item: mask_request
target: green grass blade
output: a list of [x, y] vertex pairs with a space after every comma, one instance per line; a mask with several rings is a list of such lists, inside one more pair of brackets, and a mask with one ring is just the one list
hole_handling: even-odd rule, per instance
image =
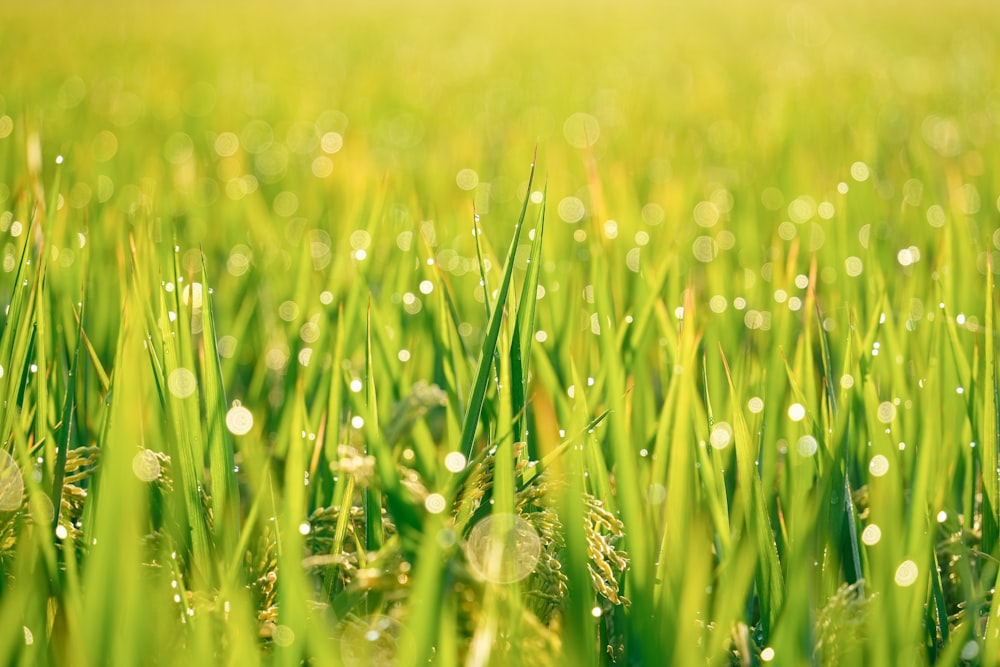
[[473, 381], [473, 386], [464, 420], [459, 450], [466, 453], [467, 458], [471, 458], [474, 452], [475, 439], [482, 411], [502, 323], [506, 316], [507, 297], [514, 269], [514, 257], [519, 241], [530, 198], [535, 166], [533, 161], [528, 181], [528, 192], [525, 196], [504, 265], [502, 279], [497, 298], [497, 306], [491, 314], [479, 361]]
[[728, 362], [722, 352], [722, 358], [730, 389], [737, 463], [740, 480], [740, 493], [746, 516], [747, 528], [756, 546], [758, 560], [758, 593], [760, 597], [765, 636], [774, 626], [782, 610], [784, 597], [784, 580], [764, 495], [756, 465], [757, 456], [749, 429], [741, 408], [742, 402], [734, 384]]
[[77, 377], [79, 366], [79, 361], [83, 335], [82, 316], [83, 309], [81, 307], [81, 317], [78, 324], [72, 364], [68, 375], [61, 420], [52, 485], [50, 495], [54, 509], [52, 525], [54, 531], [58, 524], [62, 503], [63, 487], [67, 454], [72, 445], [76, 413], [76, 399]]
[[[373, 551], [381, 547], [384, 540], [384, 531], [382, 515], [382, 505], [381, 492], [377, 489], [370, 487], [366, 487], [363, 492], [366, 521], [366, 549]], [[366, 362], [366, 396], [369, 419], [378, 421], [378, 414], [374, 365], [372, 353], [372, 329], [371, 306], [369, 301], [367, 317], [365, 358]], [[380, 454], [383, 458], [388, 452], [377, 452], [366, 442], [365, 454]]]
[[199, 309], [202, 322], [202, 385], [205, 395], [204, 401], [206, 409], [208, 457], [212, 499], [213, 525], [216, 544], [222, 551], [222, 557], [229, 559], [239, 541], [241, 516], [239, 491], [235, 463], [233, 438], [226, 424], [227, 403], [218, 346], [212, 290], [208, 281], [208, 272], [204, 252], [200, 252], [201, 258], [201, 308], [196, 308], [197, 296], [193, 284], [191, 295], [192, 317]]
[[527, 271], [518, 302], [517, 316], [511, 343], [511, 384], [512, 410], [515, 417], [515, 437], [518, 442], [526, 441], [528, 416], [526, 411], [528, 391], [531, 344], [534, 336], [534, 325], [537, 302], [537, 290], [541, 267], [542, 240], [544, 235], [545, 210], [547, 190], [547, 182], [543, 190], [543, 197], [537, 225], [533, 230], [534, 234], [529, 255]]

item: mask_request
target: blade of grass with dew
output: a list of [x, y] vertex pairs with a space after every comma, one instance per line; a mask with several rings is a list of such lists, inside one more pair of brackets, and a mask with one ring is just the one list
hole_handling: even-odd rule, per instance
[[[80, 343], [86, 351], [93, 370], [97, 375], [97, 380], [103, 393], [106, 394], [109, 388], [109, 377], [101, 361], [100, 356], [86, 332], [81, 327], [80, 334]], [[83, 321], [80, 313], [75, 306], [73, 310], [76, 319], [79, 323]]]
[[[473, 210], [473, 236], [475, 241], [476, 257], [480, 279], [480, 284], [483, 290], [483, 300], [487, 323], [492, 315], [492, 308], [486, 269], [485, 258], [482, 247], [482, 233], [479, 225], [480, 217], [478, 213]], [[501, 307], [504, 302], [500, 301]]]
[[[482, 616], [472, 640], [470, 654], [475, 655], [477, 645], [482, 643], [493, 648], [499, 658], [519, 665], [520, 633], [520, 606], [517, 602], [520, 595], [520, 583], [515, 581], [501, 586], [486, 584]], [[515, 459], [518, 453], [514, 442], [515, 432], [495, 433], [490, 447], [496, 450], [493, 458], [491, 516], [495, 518], [492, 524], [492, 548], [488, 550], [487, 570], [493, 570], [503, 550], [499, 545], [510, 538], [507, 533], [508, 526], [507, 519], [515, 515]], [[499, 361], [498, 394], [498, 424], [514, 426], [515, 420], [512, 405], [512, 390], [502, 390], [517, 381], [512, 378], [511, 360], [509, 355], [501, 353], [497, 356]], [[499, 345], [501, 350], [509, 348], [510, 323], [509, 318], [501, 330]], [[509, 638], [509, 645], [496, 651], [497, 633]]]
[[[659, 541], [652, 562], [645, 574], [635, 567], [635, 579], [653, 588], [653, 599], [677, 601], [683, 588], [687, 538], [697, 508], [693, 422], [691, 415], [697, 391], [696, 384], [697, 352], [700, 336], [693, 325], [693, 319], [675, 329], [665, 317], [657, 320], [663, 336], [673, 335], [679, 339], [668, 391], [660, 413], [652, 456], [649, 484], [665, 487], [663, 518], [653, 519], [653, 530]], [[641, 627], [639, 636], [650, 645], [641, 648], [642, 654], [648, 656], [673, 654], [677, 637]], [[681, 623], [676, 605], [661, 605], [659, 623], [669, 627], [677, 627]], [[630, 586], [627, 594], [634, 596], [650, 595], [642, 589], [635, 590]]]
[[[140, 482], [131, 471], [132, 450], [129, 444], [142, 440], [133, 414], [143, 409], [141, 375], [127, 373], [129, 368], [142, 368], [142, 347], [144, 343], [140, 325], [127, 312], [111, 379], [113, 391], [104, 430], [100, 435], [102, 465], [95, 478], [90, 501], [94, 506], [93, 516], [85, 525], [89, 552], [83, 574], [83, 588], [89, 593], [83, 598], [82, 633], [87, 639], [83, 658], [90, 664], [141, 660], [139, 652], [145, 650], [144, 643], [115, 641], [120, 636], [150, 636], [149, 628], [164, 621], [163, 608], [156, 600], [150, 600], [141, 569], [143, 560], [140, 545], [146, 511], [146, 496]], [[121, 581], [137, 582], [136, 586], [122, 587], [114, 584]], [[112, 618], [118, 619], [114, 624], [106, 622]]]
[[294, 387], [293, 414], [285, 435], [289, 440], [279, 509], [276, 515], [281, 526], [279, 545], [278, 631], [287, 633], [287, 639], [276, 641], [276, 665], [297, 666], [307, 656], [328, 665], [332, 659], [332, 648], [325, 632], [319, 632], [314, 621], [309, 618], [308, 605], [303, 603], [310, 599], [309, 588], [301, 563], [304, 550], [304, 535], [308, 534], [309, 524], [307, 520], [309, 496], [305, 474], [308, 467], [307, 453], [311, 448], [307, 434], [313, 432], [313, 426], [308, 422], [303, 383], [300, 379]]
[[474, 452], [475, 440], [482, 411], [501, 327], [504, 317], [508, 293], [514, 268], [514, 257], [519, 241], [530, 198], [531, 186], [534, 178], [535, 164], [533, 159], [529, 175], [527, 190], [503, 268], [503, 276], [497, 297], [497, 306], [491, 314], [478, 365], [474, 377], [472, 390], [464, 419], [459, 451], [464, 452], [467, 458], [471, 458]]
[[[594, 594], [588, 568], [589, 552], [584, 526], [585, 520], [583, 504], [578, 501], [587, 492], [585, 475], [587, 468], [583, 445], [569, 447], [566, 451], [563, 462], [565, 466], [565, 486], [560, 506], [565, 530], [566, 556], [565, 570], [568, 580], [569, 595], [566, 603], [565, 636], [566, 658], [569, 664], [585, 666], [596, 665], [595, 645], [593, 641], [594, 619], [591, 613], [594, 603]], [[588, 420], [583, 394], [581, 390], [576, 397], [573, 414], [574, 426], [580, 427]], [[575, 364], [571, 364], [571, 373], [576, 376]]]
[[[806, 312], [813, 313], [822, 357], [822, 365], [828, 410], [830, 414], [831, 472], [832, 478], [826, 488], [829, 502], [823, 505], [828, 507], [827, 524], [832, 527], [830, 542], [836, 552], [846, 582], [852, 586], [862, 578], [860, 547], [858, 542], [857, 518], [853, 497], [853, 487], [850, 475], [849, 439], [851, 432], [851, 410], [840, 411], [838, 406], [848, 401], [837, 401], [837, 390], [833, 380], [833, 363], [829, 336], [823, 325], [823, 319], [815, 292], [816, 276], [816, 261], [814, 257], [810, 264], [809, 289], [807, 295]], [[843, 355], [845, 367], [842, 376], [846, 376], [853, 356], [853, 336], [847, 335]], [[850, 390], [843, 386], [840, 391], [845, 393]], [[860, 589], [863, 596], [864, 588], [862, 583]]]
[[734, 425], [734, 438], [736, 449], [737, 465], [740, 478], [740, 494], [745, 507], [747, 527], [757, 548], [758, 564], [758, 594], [760, 599], [765, 638], [773, 627], [783, 607], [784, 583], [773, 532], [771, 526], [763, 490], [756, 469], [756, 453], [752, 450], [753, 442], [742, 409], [742, 403], [736, 389], [725, 354], [720, 350], [730, 391]]
[[[346, 326], [336, 326], [331, 361], [330, 371], [333, 376], [328, 396], [327, 407], [327, 427], [325, 433], [325, 458], [331, 464], [339, 460], [338, 449], [341, 444], [341, 410], [344, 398], [344, 384], [339, 371], [343, 366]], [[338, 322], [343, 323], [345, 319], [343, 301], [338, 306]]]
[[447, 628], [446, 624], [440, 625], [440, 614], [425, 611], [441, 609], [444, 590], [442, 579], [453, 548], [445, 549], [441, 544], [448, 528], [441, 514], [428, 514], [424, 526], [424, 533], [432, 538], [420, 541], [413, 571], [413, 579], [412, 590], [406, 612], [405, 625], [414, 641], [412, 654], [398, 656], [399, 664], [403, 667], [415, 667], [426, 664], [431, 656], [440, 628]]
[[[460, 332], [461, 320], [455, 302], [452, 288], [446, 274], [436, 261], [430, 273], [435, 285], [435, 290], [439, 292], [438, 301], [439, 305], [437, 317], [438, 325], [432, 332], [435, 355], [442, 375], [446, 400], [443, 438], [449, 451], [461, 452], [460, 433], [465, 389], [470, 381], [468, 369], [474, 362], [469, 353]], [[427, 253], [431, 254], [431, 249], [427, 247]]]
[[965, 396], [965, 403], [970, 426], [978, 428], [976, 416], [976, 407], [973, 399], [974, 379], [976, 371], [970, 363], [958, 335], [957, 328], [953, 317], [949, 315], [949, 309], [943, 305], [941, 309], [950, 346], [950, 351], [954, 362], [960, 385]]
[[912, 612], [910, 605], [912, 594], [896, 584], [895, 571], [900, 564], [909, 560], [916, 561], [918, 554], [911, 553], [906, 542], [906, 532], [903, 520], [906, 511], [904, 498], [905, 488], [904, 472], [898, 464], [897, 448], [879, 420], [878, 410], [880, 403], [876, 381], [870, 369], [863, 377], [862, 405], [864, 423], [871, 445], [863, 460], [870, 460], [879, 455], [888, 461], [888, 471], [881, 475], [872, 474], [870, 463], [867, 467], [869, 495], [869, 522], [881, 527], [881, 541], [888, 549], [870, 552], [871, 564], [869, 577], [872, 582], [871, 593], [879, 595], [879, 603], [894, 611], [899, 621], [891, 625], [877, 647], [885, 658], [898, 653], [908, 645], [907, 634], [911, 626]]
[[[936, 551], [931, 549], [932, 566], [929, 573], [931, 580], [931, 608], [928, 612], [934, 614], [928, 629], [938, 634], [942, 645], [947, 645], [951, 631], [946, 598], [941, 574], [942, 570]], [[952, 662], [941, 664], [953, 664]], [[987, 633], [987, 644], [989, 642]]]
[[[982, 472], [984, 499], [983, 507], [982, 550], [987, 554], [994, 555], [996, 550], [998, 526], [997, 513], [1000, 509], [1000, 471], [997, 460], [997, 449], [1000, 445], [998, 413], [1000, 409], [996, 371], [995, 339], [996, 335], [995, 314], [995, 289], [992, 262], [987, 257], [986, 268], [987, 277], [985, 314], [983, 342], [985, 367], [982, 416]], [[1000, 597], [994, 593], [992, 597], [984, 640], [984, 665], [996, 665], [1000, 653]]]
[[76, 392], [77, 384], [76, 380], [78, 372], [83, 328], [81, 316], [77, 328], [76, 344], [74, 348], [72, 364], [69, 370], [63, 406], [61, 424], [58, 440], [52, 485], [50, 493], [53, 509], [52, 529], [55, 530], [58, 525], [62, 503], [63, 487], [67, 455], [73, 441], [73, 434], [76, 412]]
[[[34, 318], [34, 308], [36, 301], [33, 294], [37, 284], [29, 278], [22, 278], [22, 274], [27, 274], [31, 259], [29, 252], [30, 243], [25, 239], [16, 272], [10, 304], [4, 314], [3, 331], [0, 337], [0, 358], [3, 362], [5, 382], [4, 405], [9, 406], [19, 405], [18, 396], [26, 381], [25, 373], [27, 368], [33, 329], [30, 325]], [[0, 425], [4, 439], [18, 426], [20, 416], [17, 410], [7, 409], [0, 411]], [[24, 457], [14, 456], [15, 460], [19, 459], [22, 467], [26, 458], [26, 449]], [[13, 326], [18, 322], [28, 323], [28, 326]], [[10, 451], [15, 452], [12, 445]]]
[[995, 291], [992, 264], [987, 255], [986, 268], [985, 315], [983, 341], [984, 359], [984, 371], [980, 388], [982, 402], [980, 436], [983, 445], [980, 450], [984, 500], [982, 511], [982, 550], [988, 554], [994, 554], [1000, 535], [1000, 467], [998, 467], [998, 447], [1000, 447], [1000, 422], [998, 418], [1000, 403], [996, 373], [996, 354], [994, 308]]
[[[366, 536], [366, 549], [374, 551], [380, 548], [384, 540], [384, 533], [381, 492], [377, 489], [368, 486], [363, 489]], [[378, 414], [374, 367], [372, 352], [372, 331], [371, 302], [369, 301], [367, 312], [366, 341], [365, 351], [366, 367], [366, 402], [369, 419], [378, 421]], [[366, 442], [364, 453], [368, 455], [375, 454], [375, 450]]]
[[[714, 439], [714, 431], [716, 424], [711, 398], [711, 384], [707, 367], [707, 354], [702, 350], [702, 371], [704, 394], [703, 399], [708, 432], [705, 438], [699, 438], [699, 443], [695, 452], [698, 459], [697, 466], [702, 482], [702, 491], [715, 531], [713, 547], [716, 551], [716, 556], [720, 561], [725, 560], [731, 548], [731, 531], [729, 513], [729, 502], [725, 478], [725, 468], [730, 461], [728, 456], [722, 452]], [[723, 442], [721, 449], [728, 450], [728, 442]], [[706, 440], [712, 447], [705, 447]], [[725, 433], [724, 426], [718, 426]], [[726, 437], [732, 437], [730, 432]]]
[[[47, 262], [43, 253], [38, 259], [33, 296], [36, 301], [33, 324], [34, 332], [33, 348], [34, 356], [33, 370], [36, 380], [34, 386], [35, 408], [34, 417], [35, 421], [34, 432], [35, 441], [42, 444], [41, 457], [45, 460], [42, 469], [43, 480], [46, 485], [51, 485], [55, 476], [55, 465], [57, 457], [57, 445], [50, 426], [49, 415], [50, 411], [49, 382], [49, 375], [52, 370], [48, 362], [48, 353], [52, 337], [49, 326], [48, 291], [46, 276]], [[33, 225], [32, 230], [41, 238], [41, 228]], [[39, 248], [39, 252], [44, 253], [44, 243]]]
[[[373, 497], [377, 493], [384, 494], [387, 507], [396, 524], [404, 550], [410, 553], [416, 549], [421, 536], [421, 517], [410, 495], [402, 486], [394, 456], [389, 448], [379, 427], [376, 415], [369, 411], [367, 399], [351, 392], [349, 397], [353, 411], [363, 419], [362, 433], [365, 441], [366, 449], [374, 457], [376, 474], [379, 489], [373, 491]], [[377, 518], [377, 527], [366, 527], [366, 531], [382, 530], [381, 510]], [[381, 495], [377, 503], [381, 507]], [[373, 549], [369, 544], [368, 549]]]
[[[503, 432], [494, 432], [491, 445], [495, 450], [493, 473], [493, 513], [514, 514], [515, 476], [515, 434], [506, 428], [515, 426], [515, 416], [512, 405], [512, 392], [509, 388], [514, 381], [511, 376], [511, 362], [509, 354], [500, 354], [497, 398], [497, 431], [503, 428]], [[510, 321], [505, 318], [505, 325], [501, 330], [501, 334], [498, 342], [501, 350], [509, 347]]]
[[[152, 344], [148, 345], [150, 357], [154, 359], [154, 348], [161, 350], [162, 366], [153, 365], [152, 369], [162, 401], [162, 406], [172, 430], [167, 442], [173, 443], [170, 453], [178, 462], [179, 488], [177, 492], [183, 499], [183, 516], [184, 544], [190, 540], [195, 576], [209, 583], [214, 577], [212, 543], [201, 500], [201, 472], [203, 468], [203, 452], [194, 433], [198, 420], [192, 420], [188, 403], [196, 389], [188, 386], [190, 370], [180, 364], [180, 349], [185, 341], [190, 342], [189, 334], [184, 337], [182, 326], [180, 341], [171, 329], [168, 311], [167, 298], [161, 293], [159, 300], [159, 319], [148, 324], [147, 335], [151, 337]], [[170, 389], [171, 377], [182, 390], [182, 396], [178, 396]], [[145, 300], [136, 284], [132, 298], [136, 301]], [[177, 308], [176, 300], [172, 305]]]
[[[235, 463], [233, 438], [226, 424], [227, 403], [218, 346], [213, 299], [213, 291], [209, 286], [206, 259], [203, 251], [199, 251], [201, 262], [202, 374], [202, 385], [205, 395], [207, 439], [214, 533], [216, 547], [221, 549], [220, 557], [227, 559], [233, 555], [240, 536], [240, 523], [241, 517], [239, 491]], [[193, 311], [197, 297], [192, 284], [190, 303]]]
[[[590, 278], [591, 283], [594, 287], [594, 303], [598, 326], [596, 331], [598, 347], [603, 358], [602, 369], [605, 387], [601, 393], [606, 397], [606, 407], [612, 413], [607, 434], [607, 446], [603, 451], [594, 437], [587, 440], [586, 458], [592, 491], [610, 511], [617, 512], [620, 506], [627, 528], [631, 522], [638, 526], [643, 524], [642, 500], [636, 468], [635, 453], [629, 420], [628, 395], [626, 388], [627, 370], [619, 353], [613, 295], [610, 282], [600, 278], [612, 270], [595, 246]], [[649, 549], [645, 541], [645, 530], [626, 538], [630, 545], [630, 551], [643, 554], [636, 565], [637, 569], [646, 567], [644, 558]], [[590, 383], [577, 384], [582, 379], [574, 377], [574, 385], [581, 391]], [[615, 477], [617, 494], [612, 494], [611, 475]]]
[[541, 256], [548, 186], [547, 181], [543, 189], [542, 201], [536, 225], [529, 233], [532, 242], [527, 263], [527, 269], [519, 300], [511, 347], [511, 381], [512, 411], [515, 416], [515, 439], [519, 442], [527, 442], [528, 428], [527, 404], [530, 373], [531, 348], [535, 329], [535, 314], [538, 300], [537, 293], [541, 267]]

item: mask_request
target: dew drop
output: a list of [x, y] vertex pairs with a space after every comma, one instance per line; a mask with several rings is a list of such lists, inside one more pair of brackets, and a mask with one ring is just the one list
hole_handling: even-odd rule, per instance
[[153, 451], [143, 448], [138, 451], [134, 456], [132, 460], [132, 468], [133, 472], [138, 479], [144, 482], [151, 482], [157, 480], [161, 474], [161, 465], [159, 459]]
[[915, 562], [911, 560], [905, 560], [897, 567], [894, 578], [895, 583], [901, 587], [907, 587], [913, 585], [916, 581], [919, 575], [919, 569]]
[[192, 395], [197, 389], [197, 380], [194, 374], [186, 368], [180, 367], [172, 371], [168, 377], [168, 387], [171, 393], [178, 398], [186, 398]]
[[254, 421], [252, 413], [248, 409], [237, 402], [228, 411], [226, 415], [226, 425], [228, 430], [235, 435], [244, 435], [252, 429]]
[[717, 449], [724, 449], [729, 446], [732, 440], [733, 431], [731, 425], [726, 422], [718, 422], [712, 430], [709, 438], [711, 446]]
[[425, 508], [430, 514], [438, 514], [444, 511], [447, 503], [445, 497], [439, 493], [433, 493], [428, 495], [424, 502]]
[[466, 458], [461, 452], [451, 452], [445, 456], [444, 462], [446, 469], [453, 473], [461, 472], [466, 467]]
[[890, 465], [889, 459], [880, 453], [872, 458], [869, 464], [869, 471], [873, 477], [880, 477], [885, 475], [889, 471]]
[[799, 422], [804, 419], [806, 412], [805, 407], [799, 403], [793, 403], [788, 409], [787, 414], [790, 419], [795, 422]]
[[487, 517], [478, 523], [471, 531], [466, 546], [466, 553], [471, 567], [482, 579], [499, 584], [507, 584], [522, 580], [532, 573], [537, 566], [541, 553], [541, 543], [538, 533], [531, 524], [515, 514], [495, 514]]
[[879, 526], [875, 524], [868, 524], [862, 532], [861, 539], [863, 543], [869, 546], [873, 546], [879, 542], [881, 538], [881, 530]]

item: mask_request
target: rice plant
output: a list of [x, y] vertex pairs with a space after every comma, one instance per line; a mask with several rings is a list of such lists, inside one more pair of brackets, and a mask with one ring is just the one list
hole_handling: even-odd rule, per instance
[[995, 6], [978, 2], [918, 8], [897, 1], [795, 4], [551, 3], [325, 6], [298, 0], [278, 7], [263, 3], [77, 6], [55, 1], [0, 8], [0, 198], [0, 664], [511, 665], [997, 664], [1000, 653], [995, 587], [1000, 541], [1000, 475], [994, 272], [1000, 257], [999, 111]]

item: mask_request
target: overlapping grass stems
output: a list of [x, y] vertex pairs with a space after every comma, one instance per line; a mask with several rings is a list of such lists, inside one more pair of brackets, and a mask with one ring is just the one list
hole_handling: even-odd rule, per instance
[[[0, 86], [0, 400], [0, 664], [760, 664], [996, 664], [1000, 655], [1000, 604], [994, 594], [1000, 543], [995, 308], [998, 147], [996, 45], [980, 31], [996, 22], [996, 8], [972, 4], [922, 15], [858, 4], [673, 11], [643, 6], [612, 15], [542, 6], [511, 17], [453, 7], [419, 23], [408, 10], [344, 10], [333, 18], [296, 2], [280, 14], [250, 2], [243, 31], [218, 32], [223, 10], [115, 8], [124, 31], [77, 31], [97, 19], [30, 6], [0, 9], [0, 53], [21, 63]], [[511, 524], [538, 538], [515, 552], [474, 547]], [[582, 109], [600, 123], [600, 136], [576, 136], [564, 119]], [[466, 167], [493, 181], [456, 190], [455, 173]], [[521, 580], [510, 573], [538, 548], [533, 571]], [[559, 209], [573, 196], [586, 208], [581, 219]], [[511, 85], [511, 63], [525, 63], [523, 80]]]

